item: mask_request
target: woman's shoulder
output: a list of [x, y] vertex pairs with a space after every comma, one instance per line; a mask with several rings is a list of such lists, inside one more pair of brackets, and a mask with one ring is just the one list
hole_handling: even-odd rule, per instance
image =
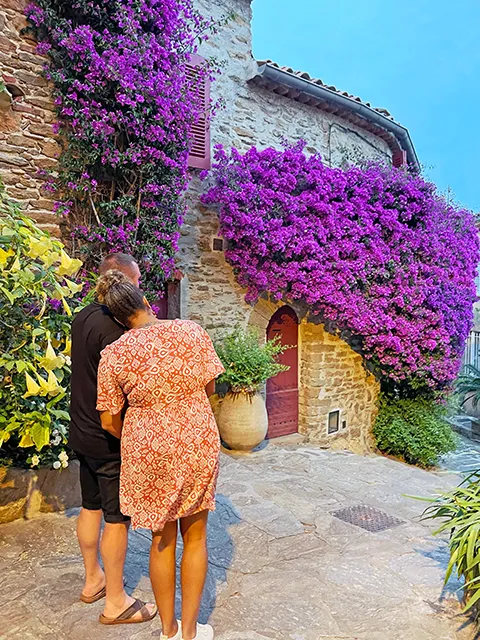
[[193, 321], [189, 320], [177, 320], [175, 322], [177, 326], [183, 332], [190, 335], [195, 336], [203, 336], [207, 335], [206, 331], [197, 323]]
[[126, 346], [130, 340], [131, 336], [130, 337], [128, 331], [121, 336], [116, 340], [105, 347], [101, 352], [102, 358], [106, 358], [114, 356], [120, 350]]

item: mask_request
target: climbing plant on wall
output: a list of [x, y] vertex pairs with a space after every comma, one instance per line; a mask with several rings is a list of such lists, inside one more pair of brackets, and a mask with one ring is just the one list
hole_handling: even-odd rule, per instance
[[56, 210], [63, 216], [74, 245], [89, 269], [95, 266], [103, 253], [111, 251], [132, 252], [140, 262], [145, 277], [143, 283], [148, 290], [156, 293], [170, 274], [184, 208], [181, 196], [187, 187], [187, 161], [192, 127], [205, 109], [197, 86], [213, 70], [210, 64], [192, 74], [188, 70], [190, 55], [195, 49], [199, 34], [217, 27], [194, 11], [191, 0], [113, 0], [109, 2], [39, 0], [27, 8], [29, 24], [39, 43], [39, 51], [49, 56], [43, 74], [52, 82], [58, 121], [55, 126], [63, 146], [57, 171], [46, 176], [46, 189], [57, 194]]
[[326, 166], [318, 155], [306, 156], [303, 143], [280, 150], [251, 148], [244, 156], [234, 149], [229, 153], [218, 147], [210, 186], [203, 198], [205, 204], [218, 204], [222, 233], [229, 245], [226, 256], [252, 304], [264, 293], [278, 299], [303, 301], [332, 331], [337, 331], [361, 352], [366, 362], [381, 380], [384, 390], [405, 396], [436, 392], [449, 386], [457, 374], [465, 341], [472, 323], [472, 306], [476, 296], [474, 280], [479, 257], [479, 248], [474, 215], [447, 202], [437, 194], [436, 187], [419, 176], [386, 166], [370, 165], [362, 167], [332, 168]]

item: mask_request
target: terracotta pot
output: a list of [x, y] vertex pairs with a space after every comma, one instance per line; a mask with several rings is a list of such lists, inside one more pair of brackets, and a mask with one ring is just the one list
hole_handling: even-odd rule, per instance
[[251, 451], [265, 439], [268, 427], [268, 418], [265, 403], [260, 394], [251, 395], [244, 393], [228, 393], [223, 400], [218, 411], [218, 424], [221, 437], [223, 441], [230, 449], [240, 451]]

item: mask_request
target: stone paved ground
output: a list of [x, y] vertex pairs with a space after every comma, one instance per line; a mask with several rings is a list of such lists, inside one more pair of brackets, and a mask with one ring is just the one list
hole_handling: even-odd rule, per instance
[[456, 451], [446, 456], [442, 459], [442, 466], [447, 469], [465, 473], [480, 469], [480, 441], [474, 441], [463, 436], [458, 436], [459, 441], [459, 445]]
[[[359, 457], [352, 454], [327, 452], [312, 446], [274, 444], [253, 455], [236, 458], [223, 456], [218, 498], [218, 509], [211, 519], [210, 543], [211, 553], [210, 570], [202, 615], [215, 625], [218, 640], [319, 640], [323, 639], [394, 640], [465, 640], [473, 638], [473, 630], [459, 613], [454, 584], [442, 592], [442, 581], [447, 558], [445, 543], [431, 536], [431, 525], [417, 521], [423, 505], [402, 494], [425, 495], [454, 485], [459, 478], [449, 473], [428, 473], [382, 457]], [[95, 622], [102, 605], [84, 605], [77, 600], [82, 586], [82, 568], [74, 536], [74, 512], [66, 515], [49, 515], [27, 522], [19, 521], [0, 527], [0, 599], [1, 607], [0, 638], [7, 640], [160, 639], [158, 619], [148, 625], [106, 628]], [[330, 514], [337, 509], [362, 504], [373, 506], [404, 520], [404, 525], [374, 534], [346, 523]], [[151, 597], [147, 571], [149, 540], [146, 533], [132, 533], [126, 573], [129, 590], [142, 597]]]

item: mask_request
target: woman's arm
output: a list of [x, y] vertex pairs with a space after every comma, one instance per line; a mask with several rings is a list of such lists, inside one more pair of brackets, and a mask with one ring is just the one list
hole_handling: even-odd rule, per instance
[[122, 414], [121, 412], [113, 415], [108, 411], [104, 411], [100, 413], [101, 426], [104, 430], [108, 432], [116, 438], [120, 439], [123, 425]]
[[215, 394], [215, 379], [213, 379], [206, 385], [205, 390], [208, 398]]

